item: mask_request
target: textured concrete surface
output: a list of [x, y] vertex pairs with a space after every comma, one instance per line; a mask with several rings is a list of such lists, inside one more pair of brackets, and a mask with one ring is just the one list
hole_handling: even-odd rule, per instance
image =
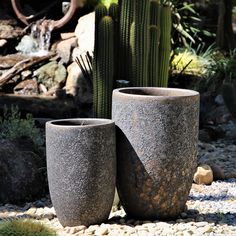
[[191, 186], [194, 173], [196, 169], [199, 107], [199, 96], [197, 92], [186, 90], [159, 88], [126, 88], [114, 90], [113, 95], [113, 106], [112, 117], [117, 126], [117, 147], [118, 181], [117, 185], [120, 198], [126, 212], [130, 216], [142, 219], [160, 219], [175, 218], [180, 212], [184, 211], [187, 199]]
[[60, 222], [64, 226], [70, 226], [98, 224], [108, 219], [109, 214], [112, 207], [114, 197], [116, 173], [116, 161], [115, 126], [113, 122], [109, 120], [99, 119], [72, 119], [68, 120], [59, 120], [46, 123], [46, 138], [47, 160], [48, 179], [51, 198]]

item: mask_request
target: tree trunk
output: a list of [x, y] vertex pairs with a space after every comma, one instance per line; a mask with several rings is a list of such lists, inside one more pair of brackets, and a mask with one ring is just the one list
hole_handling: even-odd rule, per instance
[[218, 22], [217, 33], [216, 42], [217, 46], [221, 49], [228, 50], [232, 50], [234, 49], [236, 45], [235, 38], [233, 31], [232, 24], [232, 6], [233, 8], [232, 0], [220, 0], [219, 5], [219, 11]]

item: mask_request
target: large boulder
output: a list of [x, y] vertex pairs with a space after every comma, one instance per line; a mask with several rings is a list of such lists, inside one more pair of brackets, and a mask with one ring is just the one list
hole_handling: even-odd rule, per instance
[[45, 170], [45, 163], [41, 157], [35, 153], [33, 149], [32, 150], [33, 145], [32, 141], [25, 137], [14, 141], [0, 140], [0, 203], [12, 203], [17, 204], [23, 202], [36, 200], [44, 195], [47, 189], [46, 185]]
[[75, 34], [78, 39], [78, 43], [79, 47], [78, 48], [79, 52], [74, 52], [74, 54], [78, 54], [77, 55], [88, 51], [91, 52], [93, 51], [94, 47], [94, 41], [95, 33], [94, 35], [95, 29], [95, 12], [93, 12], [84, 16], [79, 19], [78, 24], [75, 30]]

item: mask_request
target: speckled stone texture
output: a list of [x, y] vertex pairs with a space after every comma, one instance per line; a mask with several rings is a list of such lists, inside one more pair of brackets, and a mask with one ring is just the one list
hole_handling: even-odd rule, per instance
[[59, 120], [46, 123], [46, 139], [47, 165], [49, 186], [51, 199], [59, 220], [63, 226], [70, 226], [98, 224], [107, 220], [111, 209], [114, 197], [116, 177], [116, 155], [115, 124], [111, 120], [99, 119], [71, 119], [67, 120]]
[[179, 89], [155, 88], [121, 88], [113, 91], [113, 106], [112, 117], [117, 126], [117, 161], [118, 169], [117, 178], [118, 192], [123, 206], [127, 214], [132, 217], [142, 219], [169, 219], [177, 217], [184, 209], [191, 186], [196, 167], [199, 111], [199, 94], [194, 91]]

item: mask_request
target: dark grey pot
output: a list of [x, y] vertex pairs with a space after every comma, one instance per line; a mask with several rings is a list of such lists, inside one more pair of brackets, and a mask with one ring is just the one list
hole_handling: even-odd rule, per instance
[[113, 121], [104, 119], [69, 119], [65, 120], [59, 120], [47, 122], [46, 127], [46, 139], [47, 165], [49, 188], [52, 202], [60, 222], [63, 226], [69, 226], [99, 224], [107, 220], [111, 209], [114, 197], [116, 176], [116, 162], [115, 125]]
[[122, 88], [113, 91], [112, 117], [117, 126], [117, 163], [118, 167], [117, 186], [122, 205], [129, 216], [142, 219], [169, 219], [177, 217], [184, 210], [193, 179], [193, 175], [196, 167], [198, 131], [199, 109], [199, 94], [194, 91], [179, 89], [155, 88]]

